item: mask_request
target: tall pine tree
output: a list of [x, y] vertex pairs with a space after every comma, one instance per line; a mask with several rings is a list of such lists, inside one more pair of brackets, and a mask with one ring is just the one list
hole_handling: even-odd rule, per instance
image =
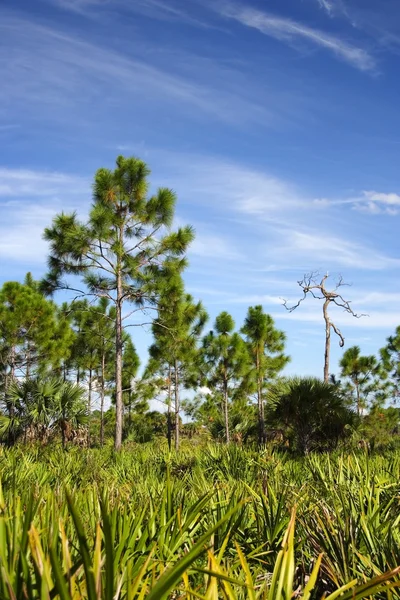
[[79, 221], [76, 214], [60, 214], [55, 218], [51, 227], [45, 230], [45, 239], [50, 242], [49, 273], [42, 286], [49, 293], [57, 289], [72, 287], [62, 280], [63, 275], [82, 276], [85, 286], [84, 293], [107, 298], [115, 305], [115, 370], [116, 406], [115, 449], [120, 449], [122, 444], [123, 402], [122, 368], [123, 354], [123, 321], [130, 313], [124, 313], [125, 304], [135, 305], [130, 310], [146, 308], [156, 303], [159, 281], [184, 268], [186, 264], [184, 255], [194, 236], [192, 228], [188, 226], [173, 232], [168, 231], [172, 224], [176, 200], [175, 193], [163, 187], [148, 199], [148, 182], [149, 168], [140, 159], [118, 156], [115, 171], [103, 168], [96, 172], [93, 189], [93, 203], [87, 222]]

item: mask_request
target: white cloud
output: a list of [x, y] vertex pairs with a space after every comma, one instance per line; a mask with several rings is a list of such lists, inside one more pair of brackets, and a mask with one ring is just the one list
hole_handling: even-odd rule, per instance
[[374, 71], [376, 65], [373, 57], [364, 49], [351, 44], [338, 37], [287, 18], [280, 17], [268, 12], [263, 12], [241, 4], [226, 3], [219, 8], [220, 13], [226, 17], [234, 19], [247, 26], [258, 30], [262, 33], [283, 42], [291, 44], [299, 40], [303, 40], [332, 52], [336, 56], [361, 71]]
[[346, 205], [351, 205], [353, 208], [362, 212], [373, 214], [378, 214], [397, 215], [400, 211], [400, 195], [396, 193], [391, 193], [372, 191], [362, 191], [360, 195], [348, 198], [339, 199], [317, 198], [313, 200], [314, 206], [321, 208], [328, 208], [333, 206]]
[[391, 215], [397, 215], [400, 211], [400, 195], [393, 193], [384, 193], [373, 191], [364, 191], [360, 200], [354, 200], [354, 207], [359, 210], [373, 214], [384, 213]]

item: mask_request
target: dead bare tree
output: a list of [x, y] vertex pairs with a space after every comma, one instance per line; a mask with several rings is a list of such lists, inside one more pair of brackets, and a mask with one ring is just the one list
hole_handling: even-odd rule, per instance
[[329, 276], [328, 273], [321, 278], [318, 272], [312, 272], [312, 273], [304, 275], [303, 279], [297, 282], [303, 292], [303, 297], [294, 305], [289, 307], [286, 300], [282, 303], [289, 312], [293, 312], [310, 294], [315, 299], [323, 300], [323, 316], [325, 323], [325, 346], [324, 369], [324, 381], [329, 382], [329, 369], [331, 341], [331, 328], [339, 338], [339, 343], [340, 347], [344, 347], [344, 337], [339, 329], [330, 318], [328, 312], [329, 305], [332, 303], [344, 309], [344, 311], [357, 318], [368, 315], [362, 314], [356, 314], [350, 305], [350, 301], [344, 299], [338, 290], [342, 287], [350, 284], [345, 284], [341, 275], [334, 289], [330, 291], [326, 289], [325, 284]]

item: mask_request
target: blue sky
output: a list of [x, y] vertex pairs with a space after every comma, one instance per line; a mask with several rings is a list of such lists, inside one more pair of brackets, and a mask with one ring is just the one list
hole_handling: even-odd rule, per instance
[[[400, 203], [400, 122], [399, 99], [400, 7], [397, 0], [253, 0], [249, 2], [209, 0], [3, 0], [0, 9], [0, 280], [21, 279], [29, 269], [38, 277], [44, 275], [47, 249], [40, 235], [58, 210], [76, 210], [84, 216], [90, 203], [92, 174], [101, 166], [112, 167], [118, 153], [145, 158], [152, 170], [152, 186], [171, 186], [178, 194], [177, 222], [193, 224], [198, 234], [189, 254], [190, 266], [185, 276], [189, 292], [204, 301], [212, 319], [222, 310], [230, 310], [240, 327], [248, 306], [261, 303], [287, 334], [291, 373], [322, 374], [324, 329], [320, 302], [311, 299], [290, 315], [282, 306], [282, 297], [294, 302], [298, 297], [297, 281], [309, 270], [330, 271], [332, 282], [340, 273], [352, 286], [344, 289], [355, 310], [370, 316], [357, 320], [337, 310], [331, 313], [350, 345], [359, 344], [364, 353], [375, 353], [400, 322], [400, 257], [398, 240]], [[134, 328], [133, 337], [143, 359], [150, 339], [145, 326]], [[341, 352], [334, 339], [331, 371], [335, 371]]]

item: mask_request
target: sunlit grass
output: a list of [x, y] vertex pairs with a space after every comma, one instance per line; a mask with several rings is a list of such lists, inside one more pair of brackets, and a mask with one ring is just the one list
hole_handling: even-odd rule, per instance
[[64, 453], [59, 448], [0, 449], [0, 598], [10, 600], [32, 598], [90, 599], [189, 598], [266, 598], [271, 599], [338, 597], [345, 599], [367, 597], [399, 598], [397, 568], [400, 564], [400, 453], [392, 452], [386, 456], [348, 455], [314, 455], [298, 460], [265, 451], [260, 453], [236, 447], [210, 446], [198, 449], [186, 445], [178, 455], [168, 453], [166, 446], [135, 446], [116, 455], [110, 449], [84, 451], [76, 448]]

